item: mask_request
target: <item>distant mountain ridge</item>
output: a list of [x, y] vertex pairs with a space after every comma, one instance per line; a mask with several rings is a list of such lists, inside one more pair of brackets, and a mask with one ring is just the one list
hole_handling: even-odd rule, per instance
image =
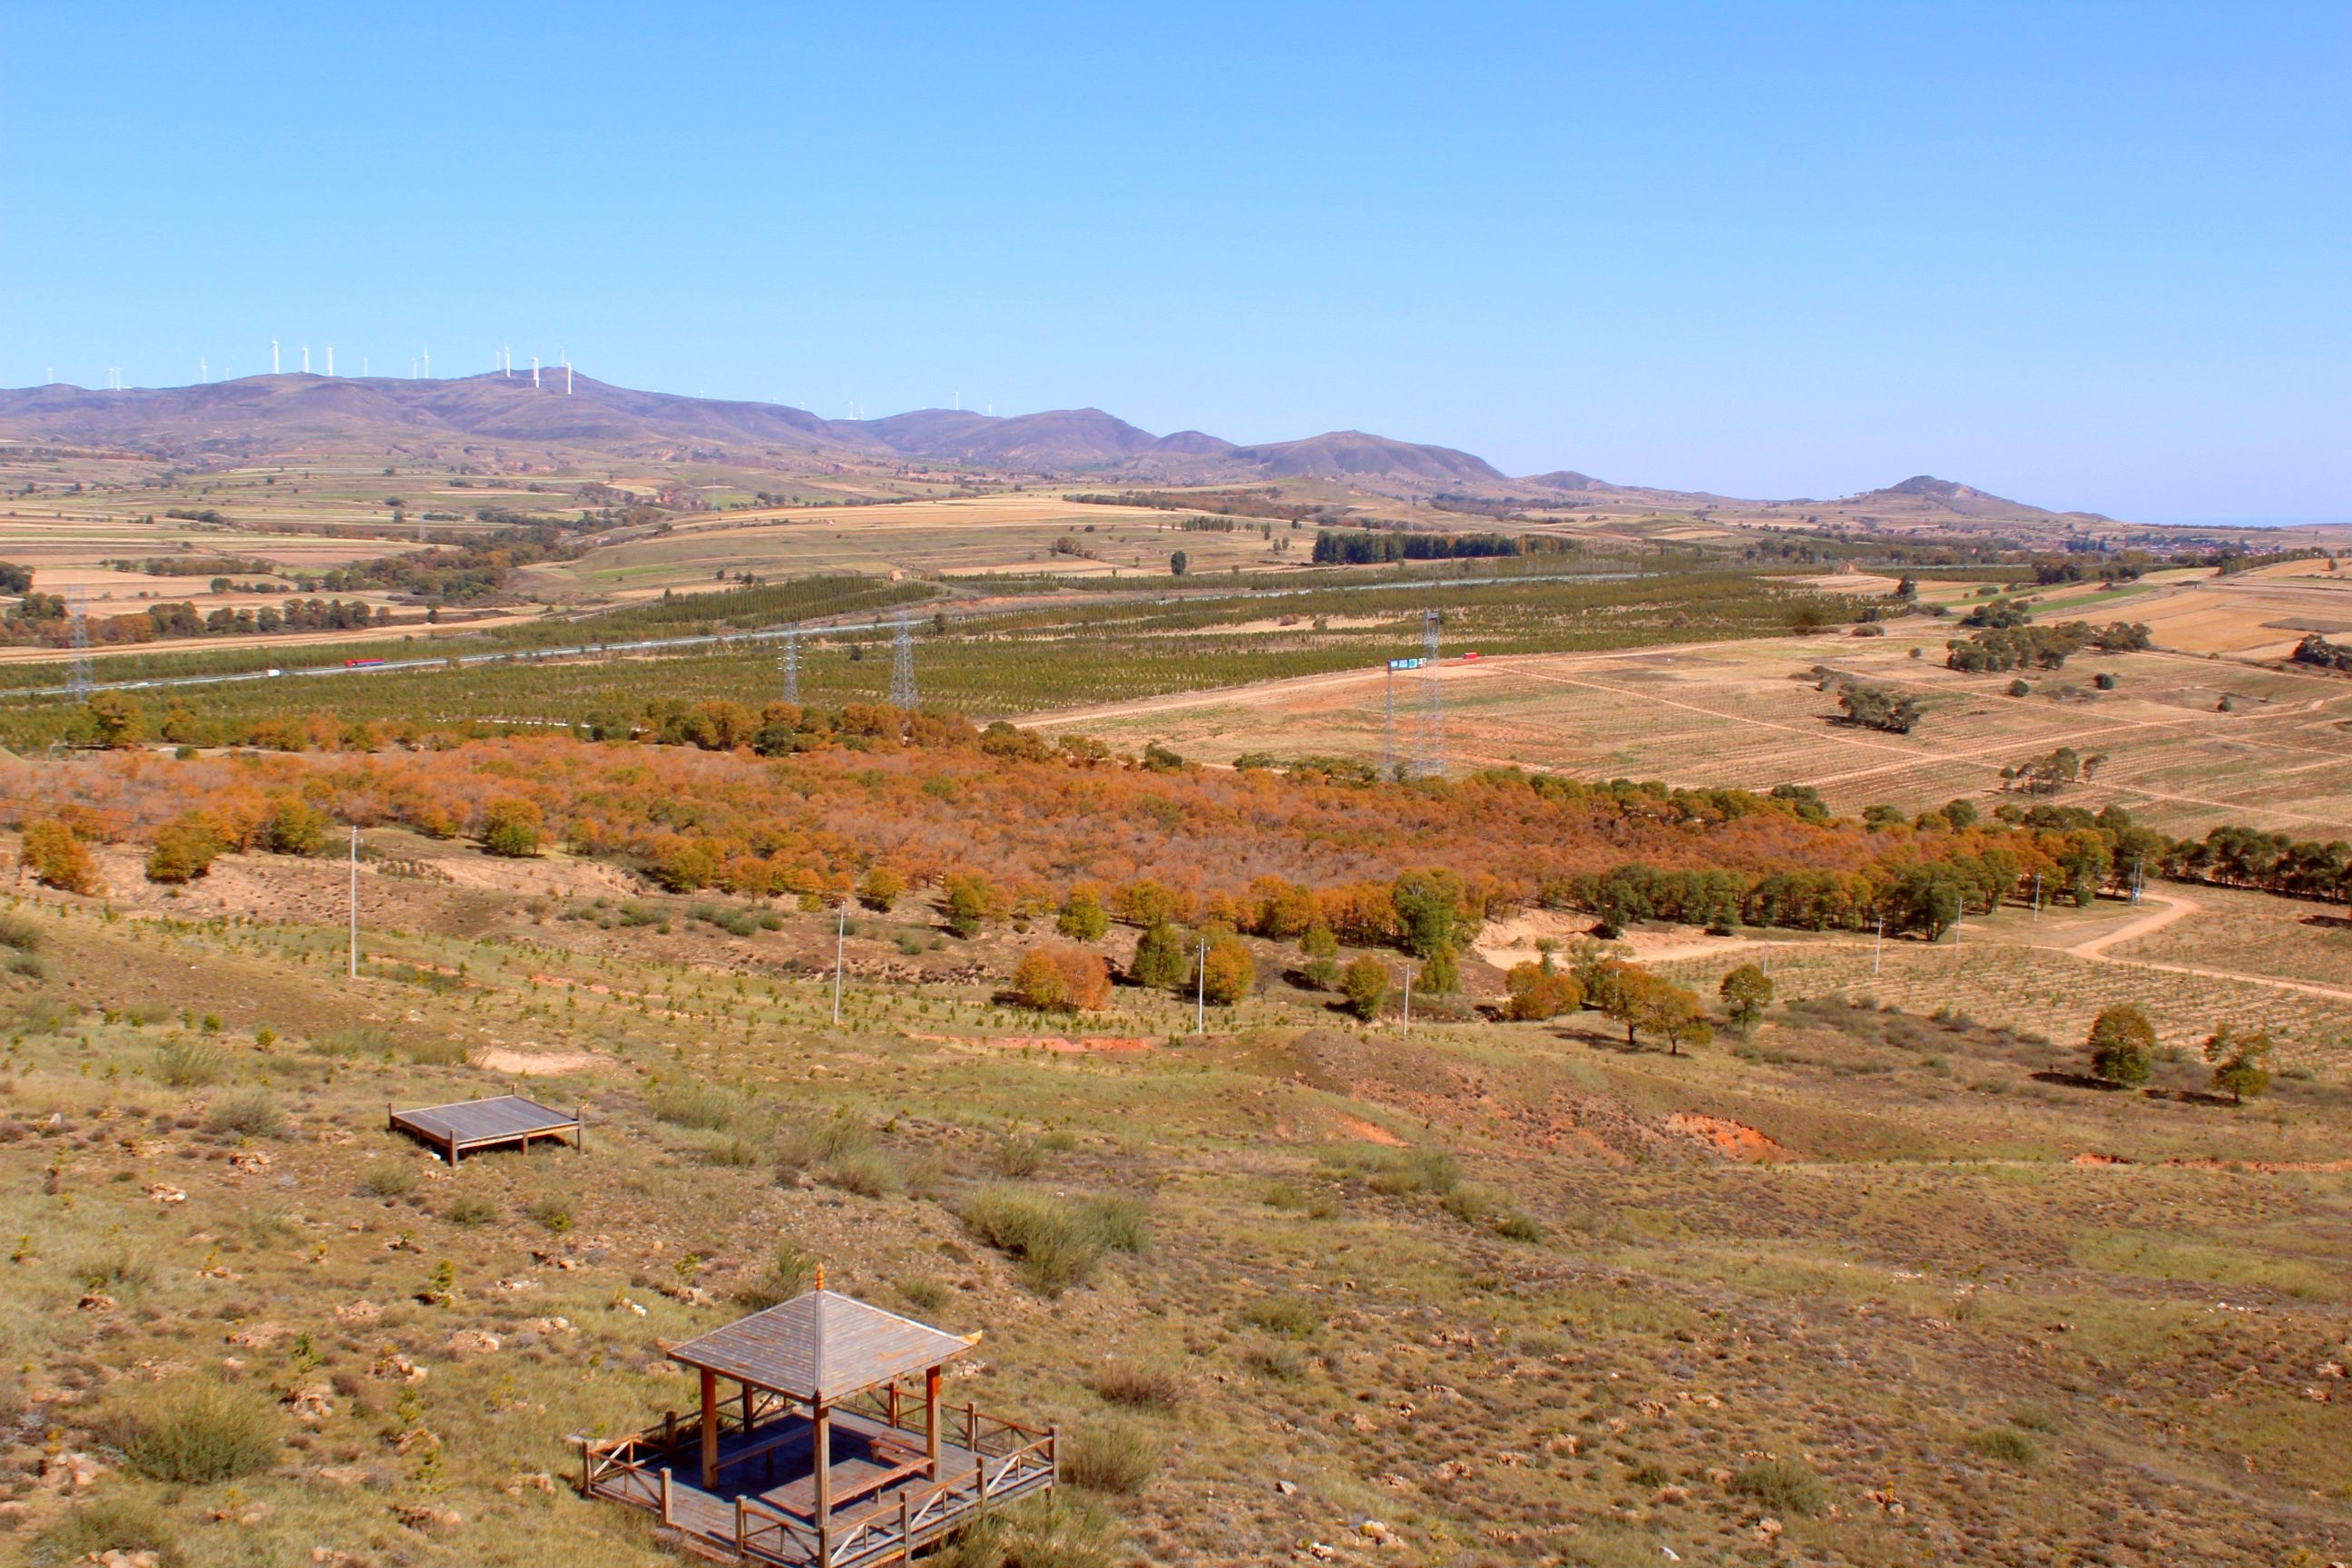
[[[1447, 489], [1496, 496], [1534, 489], [1669, 505], [1718, 503], [1726, 497], [1615, 484], [1566, 468], [1514, 480], [1474, 453], [1348, 429], [1283, 442], [1241, 445], [1193, 429], [1159, 437], [1096, 407], [1001, 416], [960, 409], [921, 409], [869, 420], [832, 420], [777, 404], [714, 399], [625, 388], [583, 375], [543, 370], [537, 387], [527, 375], [484, 374], [447, 380], [276, 374], [183, 387], [111, 391], [56, 384], [0, 392], [0, 437], [125, 448], [170, 458], [255, 456], [309, 446], [342, 448], [438, 441], [502, 442], [587, 449], [615, 457], [671, 460], [683, 456], [870, 464], [939, 464], [1043, 477], [1174, 483], [1242, 483], [1295, 478], [1338, 481], [1400, 494]], [[1907, 514], [1991, 519], [2073, 517], [1997, 498], [1966, 485], [1922, 476], [1833, 503], [1842, 510], [1881, 504]]]

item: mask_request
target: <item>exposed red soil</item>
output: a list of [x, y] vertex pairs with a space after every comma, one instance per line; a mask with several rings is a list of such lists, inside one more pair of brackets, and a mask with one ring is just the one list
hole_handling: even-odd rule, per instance
[[2352, 1171], [2352, 1159], [2310, 1162], [2226, 1161], [2202, 1157], [2172, 1157], [2155, 1162], [2140, 1162], [2119, 1156], [2085, 1151], [2069, 1157], [2070, 1165], [2094, 1167], [2147, 1164], [2156, 1167], [2209, 1171], [2231, 1171], [2253, 1173], [2340, 1173]]
[[1805, 1156], [1755, 1130], [1738, 1122], [1692, 1112], [1676, 1112], [1665, 1119], [1667, 1130], [1703, 1142], [1720, 1153], [1734, 1159], [1767, 1163], [1801, 1160]]

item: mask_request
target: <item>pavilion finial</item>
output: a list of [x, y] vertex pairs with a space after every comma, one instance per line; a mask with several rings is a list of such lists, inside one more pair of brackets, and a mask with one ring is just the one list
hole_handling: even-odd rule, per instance
[[814, 1289], [819, 1291], [826, 1290], [825, 1272], [824, 1264], [820, 1261], [815, 1265], [814, 1284]]

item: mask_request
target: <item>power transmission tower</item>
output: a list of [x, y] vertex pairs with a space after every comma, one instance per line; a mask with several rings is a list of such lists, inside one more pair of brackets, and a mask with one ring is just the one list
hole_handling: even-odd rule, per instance
[[1448, 770], [1441, 686], [1439, 677], [1441, 612], [1433, 608], [1424, 613], [1423, 633], [1423, 650], [1422, 658], [1422, 701], [1412, 772], [1415, 777], [1444, 777]]
[[914, 673], [910, 624], [907, 616], [902, 611], [898, 616], [894, 643], [894, 660], [889, 699], [890, 706], [910, 711], [918, 708], [919, 700]]
[[1395, 689], [1396, 661], [1391, 659], [1389, 664], [1386, 676], [1383, 748], [1381, 776], [1383, 780], [1391, 781], [1397, 777]]
[[783, 700], [798, 705], [800, 664], [798, 649], [798, 627], [794, 625], [785, 631], [783, 654], [780, 662], [783, 674]]
[[88, 700], [93, 684], [85, 591], [79, 583], [68, 585], [72, 652], [68, 676], [69, 692], [77, 702]]

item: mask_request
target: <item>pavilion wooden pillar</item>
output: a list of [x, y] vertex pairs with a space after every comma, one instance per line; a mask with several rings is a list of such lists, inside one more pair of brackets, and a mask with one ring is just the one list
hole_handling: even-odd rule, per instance
[[925, 1371], [925, 1397], [928, 1472], [929, 1479], [935, 1483], [940, 1479], [942, 1447], [941, 1412], [942, 1368], [935, 1363]]
[[719, 1474], [719, 1429], [717, 1376], [715, 1372], [707, 1367], [700, 1369], [700, 1464], [701, 1489], [707, 1492], [716, 1492]]
[[830, 1563], [832, 1487], [830, 1473], [832, 1415], [830, 1405], [821, 1401], [813, 1405], [814, 1508], [821, 1563]]

